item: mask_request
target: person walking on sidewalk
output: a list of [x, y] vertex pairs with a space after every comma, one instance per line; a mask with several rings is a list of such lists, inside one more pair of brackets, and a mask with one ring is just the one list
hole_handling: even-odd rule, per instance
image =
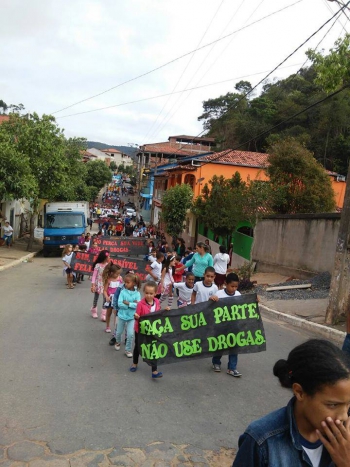
[[8, 221], [6, 221], [5, 224], [4, 228], [3, 226], [4, 233], [3, 240], [4, 240], [7, 247], [8, 248], [10, 248], [12, 243], [13, 228], [12, 227]]

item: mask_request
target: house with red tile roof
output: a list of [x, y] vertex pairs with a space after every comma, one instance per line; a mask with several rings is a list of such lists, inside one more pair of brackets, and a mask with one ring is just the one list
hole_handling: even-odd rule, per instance
[[[195, 198], [201, 194], [203, 186], [215, 175], [230, 178], [238, 171], [244, 182], [255, 180], [268, 180], [265, 170], [268, 164], [268, 154], [248, 151], [227, 150], [216, 153], [212, 153], [201, 156], [178, 159], [177, 164], [162, 171], [160, 166], [154, 177], [153, 208], [153, 222], [157, 224], [161, 216], [162, 198], [166, 190], [178, 184], [185, 183], [191, 185]], [[209, 237], [207, 228], [200, 226], [197, 233], [196, 228], [196, 218], [192, 213], [188, 213], [186, 221], [186, 228], [182, 235], [187, 244], [193, 244], [196, 238], [203, 240]], [[331, 178], [337, 207], [343, 207], [346, 186], [345, 178], [335, 173], [328, 173]], [[242, 237], [236, 243], [236, 249], [242, 248], [241, 252], [237, 251], [242, 257], [242, 250], [249, 251], [251, 250], [242, 244], [252, 244], [252, 237], [248, 238], [251, 233], [251, 226], [247, 223], [243, 223], [237, 227], [238, 234], [242, 232]], [[246, 260], [248, 255], [246, 252]]]
[[113, 160], [117, 166], [121, 165], [128, 166], [132, 166], [133, 162], [132, 158], [128, 155], [114, 148], [110, 148], [106, 149], [102, 149], [101, 151], [109, 157], [111, 163]]
[[181, 135], [176, 136], [170, 136], [167, 142], [163, 142], [147, 144], [141, 146], [137, 156], [139, 160], [139, 169], [145, 168], [149, 169], [159, 165], [163, 165], [182, 158], [201, 154], [205, 154], [212, 151], [215, 146], [215, 142], [214, 138], [200, 137]]

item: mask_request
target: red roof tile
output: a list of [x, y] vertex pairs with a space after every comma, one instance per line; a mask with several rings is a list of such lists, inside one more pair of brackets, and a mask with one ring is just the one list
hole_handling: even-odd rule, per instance
[[185, 144], [177, 143], [161, 142], [163, 143], [156, 143], [143, 145], [140, 149], [145, 152], [154, 153], [160, 153], [175, 157], [179, 155], [182, 156], [187, 156], [204, 153], [209, 151], [201, 151], [193, 149], [194, 150], [187, 149]]
[[120, 153], [122, 152], [118, 150], [113, 148], [108, 148], [110, 149], [102, 149], [102, 152], [118, 153], [122, 154]]
[[269, 154], [263, 153], [244, 151], [226, 150], [218, 153], [215, 153], [205, 156], [199, 158], [198, 161], [217, 163], [222, 163], [232, 165], [246, 166], [262, 168], [266, 167], [268, 164], [268, 160]]
[[8, 121], [9, 120], [9, 116], [7, 115], [0, 115], [0, 124], [4, 122], [4, 121]]

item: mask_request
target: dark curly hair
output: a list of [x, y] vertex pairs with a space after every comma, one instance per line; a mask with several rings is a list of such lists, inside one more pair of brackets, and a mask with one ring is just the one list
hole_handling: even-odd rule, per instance
[[328, 341], [320, 339], [312, 339], [296, 347], [290, 352], [287, 360], [282, 359], [277, 361], [273, 368], [273, 373], [279, 380], [282, 387], [288, 388], [292, 388], [293, 383], [299, 383], [307, 394], [311, 396], [320, 390], [322, 386], [335, 384], [340, 380], [350, 379], [350, 357], [335, 345]]

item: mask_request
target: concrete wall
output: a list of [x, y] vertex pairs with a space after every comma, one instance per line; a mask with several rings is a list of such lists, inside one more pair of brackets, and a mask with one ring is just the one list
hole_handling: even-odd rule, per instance
[[312, 214], [276, 216], [270, 216], [259, 221], [254, 231], [254, 242], [252, 252], [252, 260], [257, 262], [257, 270], [261, 272], [268, 272], [272, 271], [281, 273], [307, 277], [311, 273], [329, 271], [333, 270], [336, 245], [340, 220], [340, 213]]

